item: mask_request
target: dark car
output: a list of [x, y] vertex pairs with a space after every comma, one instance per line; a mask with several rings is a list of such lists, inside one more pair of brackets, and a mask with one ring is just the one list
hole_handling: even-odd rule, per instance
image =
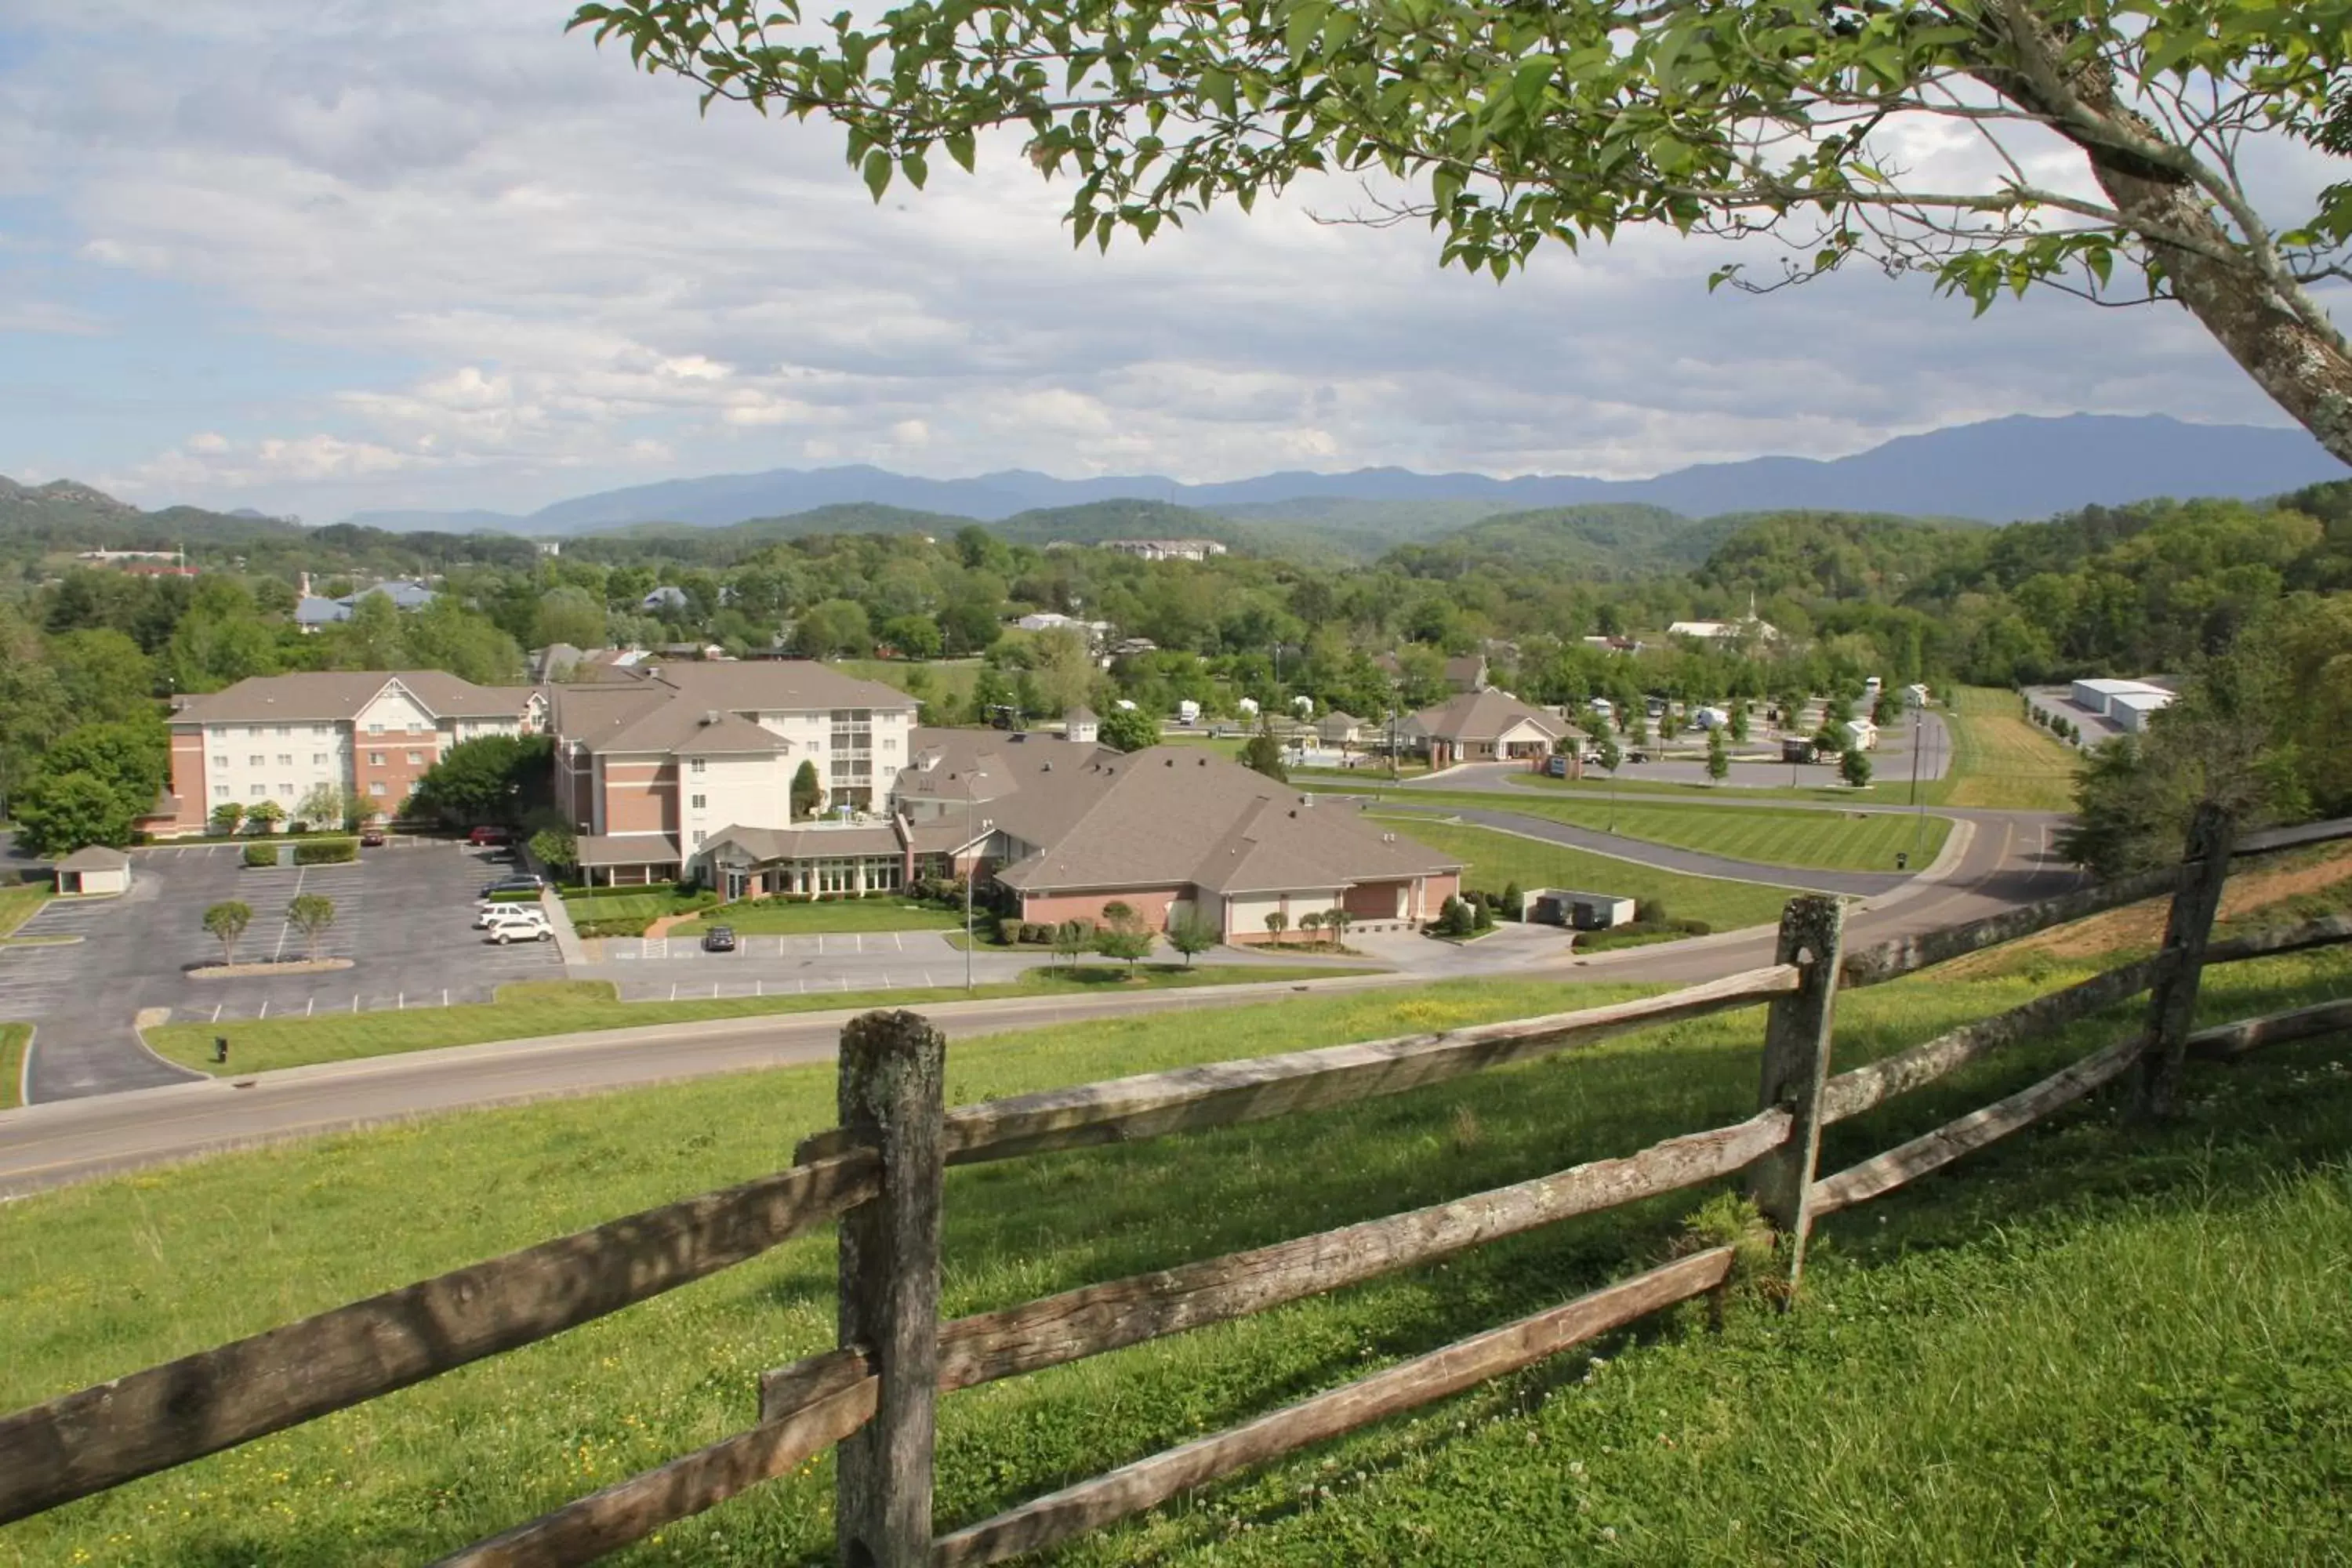
[[363, 847], [380, 847], [387, 843], [387, 835], [382, 828], [368, 828], [362, 832], [359, 838], [360, 845]]
[[541, 878], [532, 874], [524, 874], [498, 879], [484, 885], [478, 897], [487, 899], [506, 893], [539, 893], [544, 885]]
[[709, 928], [703, 935], [702, 945], [704, 951], [717, 952], [730, 952], [737, 950], [737, 937], [732, 928], [725, 925], [717, 925]]

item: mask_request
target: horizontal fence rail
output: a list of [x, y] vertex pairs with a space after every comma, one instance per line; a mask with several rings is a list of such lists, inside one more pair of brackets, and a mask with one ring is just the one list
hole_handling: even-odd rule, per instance
[[1733, 1249], [1726, 1246], [1697, 1253], [1552, 1309], [1479, 1334], [1223, 1432], [1203, 1437], [1032, 1501], [939, 1540], [930, 1561], [940, 1568], [964, 1568], [1034, 1552], [1145, 1510], [1214, 1479], [1517, 1371], [1666, 1307], [1721, 1286], [1730, 1274]]
[[1981, 951], [2097, 914], [2173, 891], [2181, 880], [2181, 868], [2170, 866], [2069, 892], [1958, 925], [1895, 939], [1847, 953], [1840, 978], [1841, 989], [1881, 984]]
[[347, 1407], [562, 1331], [729, 1268], [818, 1226], [877, 1193], [879, 1166], [871, 1152], [857, 1151], [663, 1206], [323, 1313], [0, 1418], [0, 1522], [5, 1522]]
[[2352, 999], [2333, 1001], [2210, 1027], [2190, 1035], [2188, 1043], [2189, 1053], [2205, 1060], [2231, 1061], [2263, 1047], [2352, 1030]]
[[[1239, 1317], [1391, 1273], [1580, 1215], [1610, 1209], [1735, 1173], [1787, 1140], [1791, 1118], [1776, 1108], [1736, 1125], [1667, 1140], [1631, 1156], [1589, 1163], [1555, 1174], [1285, 1242], [1080, 1289], [941, 1325], [938, 1385], [944, 1393], [1040, 1370]], [[762, 1412], [788, 1409], [804, 1398], [814, 1359], [765, 1374]]]
[[[1411, 1089], [1542, 1056], [1640, 1028], [1752, 1005], [1794, 990], [1799, 971], [1782, 963], [1748, 971], [1653, 997], [1540, 1017], [1155, 1073], [1022, 1096], [954, 1110], [946, 1116], [944, 1144], [950, 1164], [990, 1161], [1271, 1118]], [[796, 1152], [803, 1160], [829, 1156], [855, 1145], [851, 1133], [837, 1128], [805, 1140]]]

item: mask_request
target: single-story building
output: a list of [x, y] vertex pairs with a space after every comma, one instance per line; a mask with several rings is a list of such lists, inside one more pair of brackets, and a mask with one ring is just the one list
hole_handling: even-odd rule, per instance
[[1129, 754], [1040, 734], [1020, 737], [970, 731], [919, 731], [916, 760], [898, 781], [898, 827], [914, 852], [974, 867], [1006, 911], [1028, 921], [1100, 921], [1109, 904], [1124, 903], [1152, 929], [1164, 930], [1189, 912], [1202, 916], [1230, 943], [1267, 942], [1266, 916], [1277, 915], [1294, 931], [1303, 915], [1344, 909], [1360, 930], [1405, 929], [1433, 919], [1458, 889], [1462, 865], [1365, 820], [1353, 805], [1323, 800], [1198, 750], [1161, 746]]
[[1856, 718], [1846, 721], [1840, 727], [1848, 750], [1869, 751], [1875, 747], [1879, 732], [1877, 726], [1866, 718]]
[[1785, 764], [1813, 763], [1818, 758], [1818, 746], [1813, 739], [1807, 737], [1784, 736], [1780, 742], [1780, 759]]
[[1408, 717], [1399, 727], [1400, 739], [1428, 754], [1433, 769], [1471, 762], [1538, 759], [1549, 755], [1569, 729], [1563, 720], [1498, 689], [1490, 688], [1460, 695]]
[[1365, 721], [1339, 710], [1335, 710], [1315, 721], [1314, 735], [1325, 745], [1344, 748], [1361, 742]]
[[53, 864], [56, 891], [59, 896], [121, 894], [129, 890], [131, 878], [131, 857], [121, 850], [100, 846], [89, 846], [76, 851]]
[[1605, 930], [1633, 921], [1637, 917], [1637, 901], [1632, 898], [1561, 889], [1536, 889], [1526, 894], [1525, 918], [1531, 922], [1559, 925], [1577, 930]]

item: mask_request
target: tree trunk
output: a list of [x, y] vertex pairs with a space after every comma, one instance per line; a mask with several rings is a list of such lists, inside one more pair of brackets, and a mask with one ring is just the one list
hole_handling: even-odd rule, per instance
[[[2162, 268], [2175, 297], [2267, 395], [2341, 461], [2352, 466], [2352, 354], [2341, 336], [2307, 321], [2216, 217], [2204, 193], [2186, 176], [2067, 124], [2069, 108], [2017, 68], [2002, 67], [1974, 73], [2001, 96], [2053, 121], [2053, 129], [2082, 149], [2103, 192]], [[2010, 37], [2012, 47], [2035, 53], [2076, 104], [2149, 142], [2177, 145], [2162, 129], [2119, 100], [2112, 67], [2095, 55], [2062, 68], [2063, 41], [2030, 21], [2033, 37]], [[2183, 236], [2237, 258], [2230, 260], [2147, 237], [2149, 231]]]

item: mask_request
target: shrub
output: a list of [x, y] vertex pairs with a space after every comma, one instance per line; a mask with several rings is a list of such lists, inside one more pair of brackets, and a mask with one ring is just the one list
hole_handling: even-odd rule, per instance
[[1500, 900], [1500, 913], [1504, 918], [1513, 921], [1519, 921], [1524, 919], [1524, 894], [1515, 879], [1506, 884]]
[[1022, 923], [1016, 916], [1003, 916], [997, 921], [996, 940], [1002, 945], [1016, 945], [1021, 938]]
[[274, 866], [279, 863], [278, 847], [273, 843], [249, 843], [243, 848], [243, 864], [249, 868], [259, 868]]
[[[355, 839], [344, 838], [307, 839], [297, 844], [295, 850], [295, 864], [303, 866], [323, 864], [349, 863], [358, 858], [358, 845]], [[257, 848], [267, 847], [252, 846]]]
[[641, 936], [650, 922], [644, 917], [590, 920], [575, 922], [575, 931], [583, 938]]

